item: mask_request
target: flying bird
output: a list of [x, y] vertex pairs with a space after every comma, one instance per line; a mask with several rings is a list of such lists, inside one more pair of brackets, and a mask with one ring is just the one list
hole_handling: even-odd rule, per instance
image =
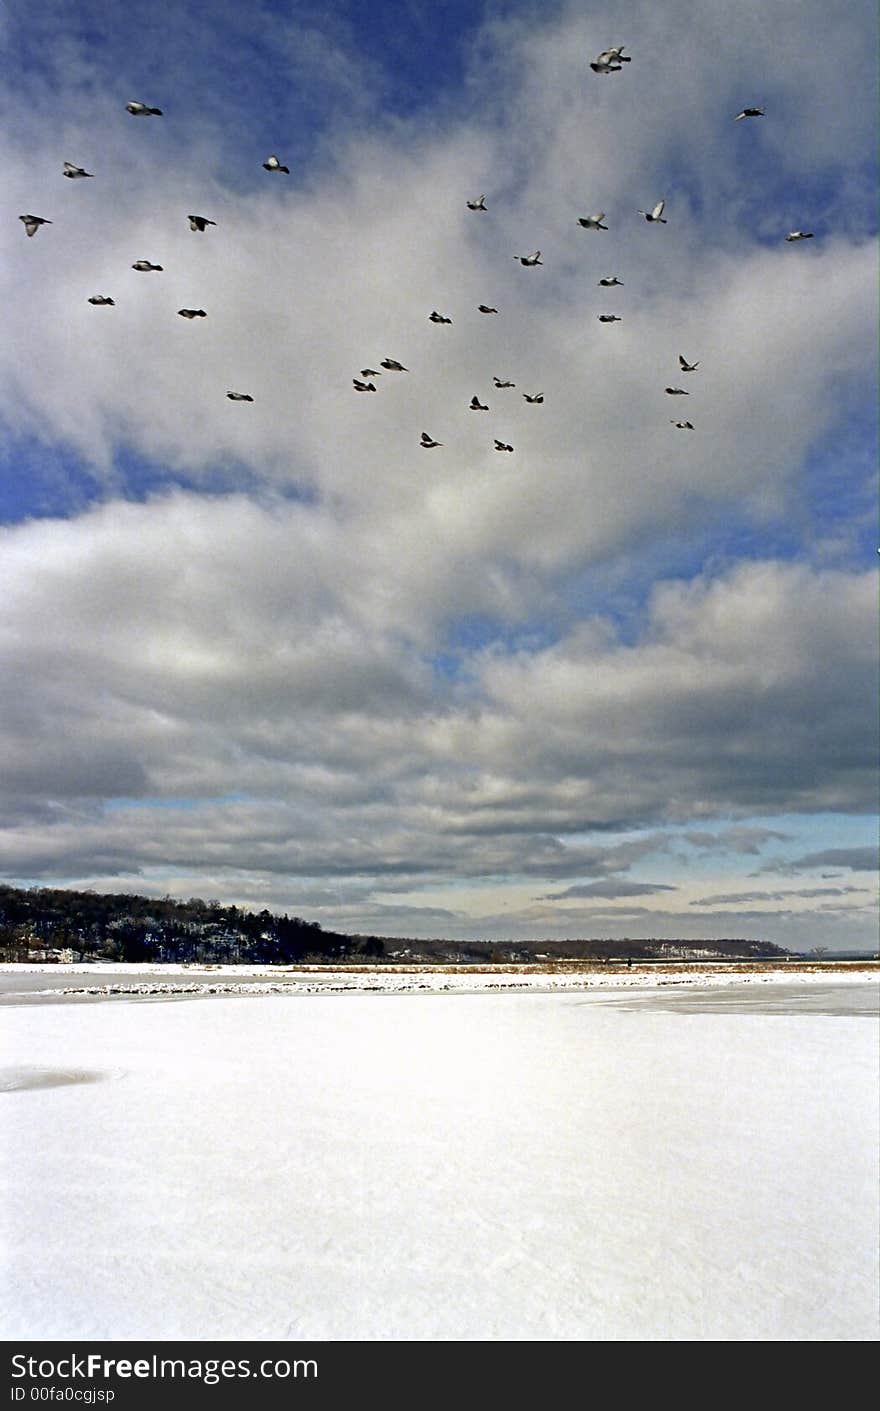
[[29, 214], [20, 215], [19, 219], [24, 223], [27, 236], [32, 237], [43, 224], [54, 223], [49, 220]]
[[394, 359], [387, 358], [381, 361], [381, 367], [387, 370], [399, 371], [401, 372], [409, 370]]
[[255, 399], [249, 394], [244, 394], [232, 391], [227, 391], [227, 398], [234, 401], [241, 402], [248, 402], [252, 403]]
[[785, 236], [785, 240], [788, 242], [794, 242], [814, 237], [812, 232], [794, 231]]
[[536, 251], [532, 256], [514, 256], [513, 258], [518, 261], [524, 266], [529, 266], [542, 265], [543, 263], [540, 257], [541, 251]]
[[605, 212], [578, 219], [579, 225], [586, 229], [597, 230], [608, 230], [607, 226], [601, 223], [605, 218]]
[[504, 388], [514, 388], [516, 384], [511, 381], [503, 381], [496, 377], [493, 378], [495, 387], [499, 389]]
[[598, 287], [611, 287], [622, 286], [623, 282], [619, 280], [616, 276], [608, 278], [603, 278], [598, 281]]
[[476, 200], [469, 200], [466, 202], [468, 209], [475, 211], [479, 210], [484, 211], [487, 209], [484, 195], [482, 195]]
[[476, 394], [471, 400], [469, 409], [474, 410], [488, 410], [488, 404], [482, 404]]
[[747, 118], [762, 116], [764, 115], [765, 110], [757, 107], [746, 107], [735, 117], [734, 121], [738, 121]]
[[114, 306], [115, 302], [112, 297], [101, 295], [89, 296], [88, 301], [91, 305], [100, 306]]
[[621, 64], [603, 60], [600, 55], [599, 59], [590, 63], [590, 67], [596, 74], [606, 74], [621, 71]]
[[638, 213], [643, 215], [648, 223], [656, 222], [667, 223], [662, 213], [665, 207], [665, 200], [661, 200], [655, 206], [651, 212], [639, 211]]
[[161, 265], [151, 263], [150, 261], [144, 259], [140, 259], [132, 264], [131, 268], [139, 272], [164, 271]]
[[623, 54], [624, 45], [604, 50], [598, 57], [596, 62], [600, 64], [620, 64], [631, 62], [631, 58]]
[[686, 429], [693, 430], [694, 428], [693, 424], [689, 421], [672, 421], [669, 423], [673, 425], [678, 429]]
[[544, 400], [544, 394], [529, 395], [524, 393], [523, 396], [527, 403], [532, 404], [543, 404]]
[[368, 368], [369, 369], [361, 369], [360, 374], [361, 378], [370, 379], [381, 375], [379, 371]]
[[358, 392], [374, 392], [377, 390], [374, 383], [371, 381], [362, 381], [356, 378], [352, 378], [354, 389]]
[[452, 322], [451, 318], [443, 316], [435, 310], [429, 316], [429, 321], [436, 324], [451, 324]]
[[208, 225], [216, 225], [216, 222], [205, 217], [190, 214], [188, 218], [190, 225], [190, 230], [203, 233]]
[[179, 316], [192, 320], [196, 318], [203, 318], [207, 316], [205, 311], [201, 309], [180, 309], [178, 312]]
[[498, 310], [495, 306], [487, 306], [481, 303], [478, 307], [478, 311], [484, 314], [497, 314]]
[[285, 174], [289, 174], [289, 168], [281, 163], [279, 159], [276, 155], [270, 155], [262, 165], [267, 171], [274, 172], [280, 172]]
[[494, 438], [494, 449], [497, 451], [513, 452], [513, 446], [496, 439], [498, 438]]
[[65, 161], [63, 168], [63, 175], [67, 178], [72, 179], [93, 177], [93, 174], [87, 172], [84, 168], [78, 167], [69, 162]]
[[699, 367], [699, 361], [692, 363], [688, 363], [686, 359], [681, 355], [679, 357], [680, 369], [684, 372], [691, 372], [695, 370]]
[[673, 395], [690, 395], [685, 389], [669, 387], [665, 387], [666, 394]]
[[126, 109], [131, 115], [138, 116], [148, 116], [152, 115], [159, 116], [163, 115], [162, 110], [158, 108], [150, 107], [140, 102], [132, 100], [126, 104]]
[[610, 323], [616, 321], [622, 321], [622, 317], [610, 314], [602, 314], [598, 316], [598, 321], [605, 323]]
[[444, 443], [440, 443], [431, 437], [427, 432], [423, 431], [421, 434], [421, 439], [420, 443], [421, 447], [426, 449], [431, 448], [435, 448], [442, 445]]

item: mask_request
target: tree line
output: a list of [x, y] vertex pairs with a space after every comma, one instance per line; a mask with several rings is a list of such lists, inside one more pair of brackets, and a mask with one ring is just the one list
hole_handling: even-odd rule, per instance
[[0, 884], [0, 960], [13, 961], [94, 959], [132, 962], [245, 963], [414, 962], [425, 963], [514, 964], [588, 960], [597, 961], [687, 959], [773, 959], [790, 953], [766, 941], [733, 938], [717, 940], [607, 939], [520, 942], [506, 941], [465, 941], [350, 935], [324, 930], [318, 922], [261, 909], [258, 913], [206, 899], [149, 898], [141, 895], [48, 888], [21, 889]]
[[46, 888], [24, 890], [0, 885], [0, 952], [5, 960], [28, 960], [39, 952], [65, 952], [65, 957], [137, 962], [285, 963], [356, 958], [375, 959], [383, 953], [382, 941], [372, 937], [353, 937], [323, 930], [318, 923], [296, 916], [276, 915], [263, 908], [259, 913], [195, 897], [183, 902], [168, 896], [158, 899], [131, 894], [105, 894]]

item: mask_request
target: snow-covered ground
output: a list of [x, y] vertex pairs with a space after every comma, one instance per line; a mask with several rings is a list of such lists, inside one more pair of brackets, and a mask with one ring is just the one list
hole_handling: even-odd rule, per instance
[[7, 964], [0, 966], [0, 999], [26, 999], [138, 996], [164, 997], [235, 994], [319, 994], [328, 992], [433, 993], [536, 992], [635, 989], [651, 991], [672, 987], [701, 990], [742, 986], [790, 988], [794, 984], [811, 988], [873, 984], [875, 994], [880, 973], [872, 964], [830, 965], [807, 969], [781, 964], [776, 966], [733, 962], [700, 966], [676, 964], [635, 964], [630, 970], [616, 967], [565, 970], [534, 966], [377, 967], [279, 966], [250, 964], [211, 966], [164, 963], [95, 962], [76, 964]]
[[2, 1325], [8, 1339], [701, 1340], [873, 1340], [877, 1335], [878, 1026], [869, 1015], [823, 1013], [673, 1012], [618, 1003], [611, 991], [563, 991], [548, 993], [356, 994], [213, 996], [195, 1004], [131, 1000], [64, 1004], [57, 995], [4, 1008], [1, 1051], [0, 1144], [4, 1153]]

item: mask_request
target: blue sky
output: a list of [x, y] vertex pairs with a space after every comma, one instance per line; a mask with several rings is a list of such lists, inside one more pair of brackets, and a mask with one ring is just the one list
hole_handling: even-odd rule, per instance
[[[649, 4], [618, 4], [76, 5], [10, 6], [2, 35], [9, 87], [3, 260], [8, 332], [0, 358], [0, 545], [6, 589], [1, 730], [10, 767], [0, 828], [0, 868], [9, 881], [205, 896], [305, 913], [327, 926], [392, 934], [482, 936], [751, 935], [799, 948], [871, 946], [875, 934], [876, 746], [876, 17], [866, 4]], [[618, 75], [594, 76], [589, 59], [621, 42], [633, 59]], [[637, 212], [664, 198], [668, 224], [649, 227]], [[376, 395], [352, 389], [363, 367], [379, 368]], [[608, 232], [582, 231], [576, 218], [602, 210]], [[131, 118], [131, 98], [163, 108], [162, 118]], [[94, 180], [64, 180], [63, 161], [85, 166]], [[51, 220], [28, 240], [19, 213]], [[189, 230], [189, 211], [217, 221], [203, 235]], [[263, 170], [269, 152], [291, 167], [289, 178]], [[524, 270], [512, 257], [539, 249], [543, 266]], [[755, 103], [766, 116], [734, 123], [735, 112]], [[204, 307], [205, 320], [181, 321], [179, 307]]]

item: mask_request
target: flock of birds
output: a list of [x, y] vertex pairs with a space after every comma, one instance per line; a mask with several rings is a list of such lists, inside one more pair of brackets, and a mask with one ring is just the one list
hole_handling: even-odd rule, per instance
[[[382, 369], [389, 372], [408, 372], [407, 368], [395, 359], [388, 358], [381, 361], [379, 369], [365, 368], [352, 379], [354, 390], [359, 393], [374, 393], [378, 390], [374, 379], [380, 377]], [[622, 66], [631, 62], [631, 57], [624, 54], [624, 45], [603, 50], [589, 66], [595, 74], [605, 75], [622, 71]], [[666, 203], [662, 198], [650, 209], [637, 212], [650, 224], [668, 224], [664, 214]], [[606, 212], [597, 213], [578, 218], [578, 223], [584, 230], [606, 231], [610, 228], [604, 223]], [[514, 255], [514, 259], [526, 269], [544, 265], [539, 249], [528, 255]], [[765, 109], [750, 105], [735, 116], [734, 121], [763, 117]], [[466, 201], [467, 210], [474, 212], [487, 212], [485, 193]], [[679, 353], [679, 366], [681, 373], [695, 373], [700, 365], [699, 359], [692, 362]], [[441, 448], [443, 443], [424, 430], [419, 441], [423, 449]], [[451, 325], [452, 318], [435, 310], [428, 315], [429, 322], [438, 325]], [[597, 285], [605, 289], [623, 286], [623, 281], [615, 275], [601, 278]], [[695, 429], [692, 421], [671, 418], [669, 423], [678, 430], [691, 431]], [[784, 237], [790, 243], [812, 238], [812, 232], [792, 231]], [[602, 313], [597, 316], [602, 325], [622, 322], [621, 316], [613, 313]], [[475, 394], [470, 401], [469, 410], [484, 412], [490, 407]], [[543, 405], [544, 394], [522, 393], [525, 403], [532, 405]], [[513, 452], [514, 446], [494, 437], [494, 449], [499, 452]], [[664, 391], [670, 396], [690, 396], [686, 388], [667, 386]], [[493, 377], [495, 389], [513, 389], [516, 383]], [[480, 304], [477, 310], [483, 315], [498, 314], [497, 307]], [[265, 165], [268, 170], [278, 170], [277, 158], [271, 157]]]
[[[387, 358], [380, 363], [380, 369], [362, 368], [359, 376], [352, 379], [354, 390], [360, 393], [376, 393], [377, 387], [373, 379], [379, 377], [382, 369], [393, 372], [408, 372], [407, 368], [395, 359]], [[606, 50], [591, 67], [597, 73], [620, 71], [620, 64], [631, 60], [622, 55], [622, 49]], [[579, 219], [578, 224], [588, 230], [609, 230], [604, 223], [605, 211]], [[665, 201], [660, 199], [650, 211], [638, 211], [650, 223], [667, 223], [664, 215]], [[517, 255], [512, 257], [524, 267], [535, 267], [543, 264], [540, 250], [530, 255]], [[435, 449], [445, 445], [423, 430], [419, 444], [424, 449]], [[470, 211], [487, 211], [486, 198], [483, 193], [477, 198], [467, 200], [466, 205]], [[433, 309], [428, 316], [429, 323], [451, 325], [453, 319]], [[622, 287], [624, 282], [615, 276], [601, 278], [597, 283], [601, 288]], [[523, 392], [522, 396], [528, 405], [543, 405], [544, 393], [531, 394]], [[514, 447], [505, 441], [493, 437], [495, 451], [512, 454]], [[681, 372], [695, 372], [699, 366], [699, 361], [689, 362], [679, 354]], [[480, 401], [476, 394], [471, 398], [469, 409], [473, 411], [489, 411], [489, 405]], [[494, 376], [493, 381], [496, 389], [514, 389], [516, 383]], [[605, 324], [623, 321], [619, 315], [604, 313], [598, 315], [598, 322]], [[480, 304], [477, 310], [483, 315], [498, 314], [497, 307]], [[682, 430], [695, 430], [692, 422], [673, 420], [671, 424]], [[690, 395], [685, 389], [668, 387], [664, 390], [670, 395]], [[762, 110], [748, 109], [740, 116], [759, 115]]]
[[[367, 367], [351, 380], [357, 393], [376, 393], [376, 381], [384, 372], [405, 373], [409, 370], [395, 358], [384, 358], [378, 369]], [[632, 59], [623, 52], [625, 45], [603, 50], [589, 67], [597, 75], [617, 74]], [[126, 104], [126, 111], [134, 117], [163, 117], [162, 109], [132, 100]], [[578, 218], [578, 224], [588, 231], [607, 231], [604, 211]], [[19, 216], [28, 237], [33, 237], [42, 226], [52, 224], [52, 220], [31, 214]], [[650, 224], [666, 224], [665, 201], [661, 199], [650, 210], [637, 212]], [[62, 175], [69, 180], [92, 179], [94, 174], [65, 160]], [[524, 268], [542, 267], [541, 250], [512, 257]], [[203, 233], [216, 222], [204, 216], [189, 214], [190, 231]], [[289, 168], [273, 153], [262, 165], [267, 172], [289, 175]], [[130, 268], [140, 273], [162, 273], [164, 266], [139, 258]], [[762, 107], [744, 107], [733, 121], [763, 117], [766, 112]], [[189, 321], [208, 317], [205, 309], [183, 308], [178, 311], [179, 316]], [[115, 300], [107, 294], [94, 294], [86, 301], [93, 306], [115, 306]], [[485, 194], [466, 201], [466, 207], [473, 212], [485, 212], [487, 208]], [[255, 399], [248, 393], [228, 389], [226, 396], [230, 401], [252, 403]], [[436, 449], [444, 444], [423, 430], [420, 442], [422, 449]], [[813, 238], [813, 232], [797, 230], [787, 233], [785, 240], [791, 243]], [[433, 309], [428, 318], [434, 325], [452, 325], [453, 319]], [[694, 373], [699, 367], [699, 361], [690, 362], [679, 353], [679, 364], [681, 373]], [[601, 278], [597, 285], [604, 289], [624, 286], [622, 281], [615, 275]], [[469, 404], [470, 411], [489, 412], [489, 405], [474, 395]], [[544, 393], [521, 393], [528, 405], [543, 405]], [[622, 322], [621, 316], [613, 313], [602, 313], [597, 316], [602, 325]], [[693, 431], [695, 425], [689, 420], [670, 419], [675, 429]], [[494, 450], [512, 454], [514, 446], [494, 437]], [[496, 376], [493, 380], [496, 389], [513, 389], [516, 383]], [[665, 391], [669, 396], [686, 396], [690, 393], [682, 387], [666, 386]], [[480, 315], [496, 315], [499, 311], [494, 305], [478, 304]]]

